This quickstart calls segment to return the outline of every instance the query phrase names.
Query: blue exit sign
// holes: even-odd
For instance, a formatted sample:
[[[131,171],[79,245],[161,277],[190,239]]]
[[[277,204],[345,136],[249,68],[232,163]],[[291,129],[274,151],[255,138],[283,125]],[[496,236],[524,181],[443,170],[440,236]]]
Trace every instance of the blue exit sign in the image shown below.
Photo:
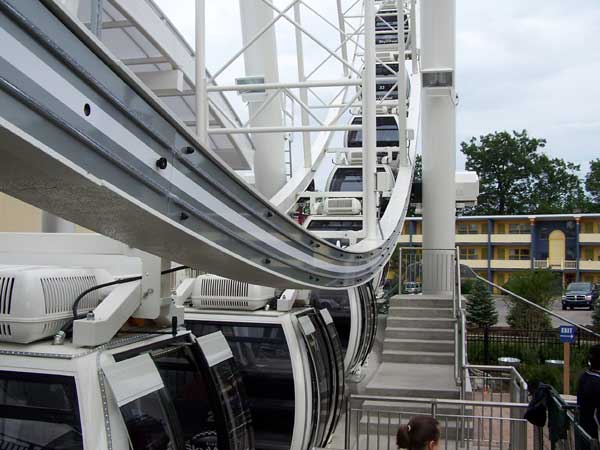
[[[559,328],[560,338],[560,342],[565,343],[575,343],[576,328],[575,326],[567,325],[564,326],[560,326]]]

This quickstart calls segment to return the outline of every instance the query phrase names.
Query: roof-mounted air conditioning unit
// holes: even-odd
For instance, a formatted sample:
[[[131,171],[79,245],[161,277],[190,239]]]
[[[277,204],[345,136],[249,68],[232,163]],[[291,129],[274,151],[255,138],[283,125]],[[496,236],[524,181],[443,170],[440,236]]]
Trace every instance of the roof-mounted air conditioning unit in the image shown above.
[[[72,320],[72,306],[77,297],[88,288],[114,280],[106,270],[94,269],[78,269],[32,266],[0,266],[0,341],[26,344],[55,335],[68,321]],[[81,300],[78,310],[82,315],[94,309],[110,292],[109,287],[91,292]]]
[[[377,51],[375,56],[379,59],[378,60],[385,63],[390,62],[394,62],[398,61],[398,52],[390,51]]]
[[[275,289],[273,288],[250,284],[246,282],[233,280],[214,275],[203,275],[198,277],[191,295],[191,300],[194,307],[200,309],[239,310],[257,310],[266,306],[271,300],[275,298]]]
[[[346,152],[346,158],[349,166],[350,165],[361,165],[362,163],[362,150],[352,150],[354,151],[350,151]]]
[[[324,213],[327,215],[357,215],[361,214],[362,210],[361,202],[355,198],[326,198],[324,206]]]

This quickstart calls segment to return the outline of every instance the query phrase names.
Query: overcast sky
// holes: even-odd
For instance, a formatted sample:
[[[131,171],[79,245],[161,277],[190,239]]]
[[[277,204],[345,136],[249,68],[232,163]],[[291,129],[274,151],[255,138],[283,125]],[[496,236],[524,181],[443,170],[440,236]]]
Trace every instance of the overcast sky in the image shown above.
[[[497,130],[527,129],[531,135],[548,139],[547,153],[581,164],[586,172],[589,159],[600,158],[600,0],[579,0],[572,2],[553,0],[457,0],[457,83],[459,96],[457,144],[472,137]],[[207,58],[209,69],[214,71],[241,47],[240,22],[238,0],[207,0]],[[156,0],[160,6],[192,44],[194,39],[194,0]],[[296,72],[293,30],[289,24],[282,23],[277,27],[281,80],[292,79]],[[336,48],[336,36],[328,26],[305,12],[306,27],[328,38],[331,48]],[[317,6],[335,21],[335,0],[308,0],[309,4]],[[239,59],[218,82],[223,83],[243,74],[243,61]],[[317,79],[335,76],[339,68],[332,63],[326,67]],[[316,61],[322,53],[305,38],[308,53]],[[277,0],[275,5],[284,6],[289,0]],[[459,151],[458,166],[463,167],[464,161]]]

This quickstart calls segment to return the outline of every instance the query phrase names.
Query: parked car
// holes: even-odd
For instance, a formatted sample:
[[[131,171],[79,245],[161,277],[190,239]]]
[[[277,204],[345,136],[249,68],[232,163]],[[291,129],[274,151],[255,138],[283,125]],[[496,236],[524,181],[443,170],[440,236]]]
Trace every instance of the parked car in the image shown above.
[[[421,293],[421,283],[417,282],[405,282],[404,284],[404,288],[403,290],[405,294],[417,294]]]
[[[592,310],[595,302],[600,295],[600,290],[596,284],[589,282],[575,282],[569,284],[564,295],[562,297],[562,309],[565,310],[568,308],[572,309],[575,307],[587,307]]]

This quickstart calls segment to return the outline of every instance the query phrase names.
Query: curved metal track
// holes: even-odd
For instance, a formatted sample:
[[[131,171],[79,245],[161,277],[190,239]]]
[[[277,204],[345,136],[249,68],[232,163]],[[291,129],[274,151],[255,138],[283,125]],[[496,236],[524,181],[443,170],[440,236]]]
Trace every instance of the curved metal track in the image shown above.
[[[0,155],[0,190],[34,205],[139,249],[216,274],[260,284],[284,287],[315,287],[337,289],[360,285],[374,277],[390,257],[401,229],[402,219],[376,247],[362,253],[345,251],[317,238],[297,225],[242,180],[215,154],[201,147],[193,135],[136,78],[128,69],[112,57],[86,29],[70,20],[52,1],[26,2],[18,0],[0,0]]]

